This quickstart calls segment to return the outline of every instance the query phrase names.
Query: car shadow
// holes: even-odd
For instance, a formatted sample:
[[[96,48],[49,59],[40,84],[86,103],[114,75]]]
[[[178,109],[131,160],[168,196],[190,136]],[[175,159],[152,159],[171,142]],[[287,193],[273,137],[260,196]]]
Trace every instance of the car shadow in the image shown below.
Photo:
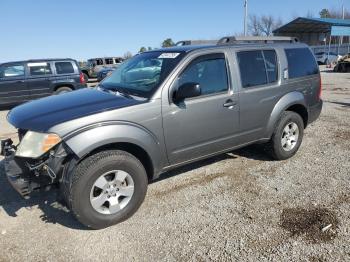
[[[327,102],[334,104],[341,105],[343,107],[350,107],[350,103],[343,102],[329,101],[324,101]]]
[[[155,183],[181,174],[186,172],[210,165],[215,163],[229,159],[235,159],[239,157],[247,158],[249,159],[263,161],[274,161],[268,154],[265,149],[263,145],[255,144],[246,147],[216,156],[206,159],[191,163],[171,170],[163,174],[158,178],[150,182]]]
[[[59,224],[69,228],[81,230],[87,230],[88,228],[79,223],[60,198],[60,194],[58,188],[53,188],[48,191],[42,191],[34,192],[29,199],[22,198],[9,184],[5,175],[4,166],[4,162],[3,159],[0,163],[0,184],[1,188],[0,193],[0,207],[5,211],[8,216],[16,217],[19,210],[23,208],[30,210],[34,208],[40,209],[43,213],[40,217],[44,223]],[[248,147],[223,154],[189,164],[170,171],[163,174],[157,179],[150,183],[155,183],[176,176],[189,171],[203,167],[226,160],[241,157],[257,160],[267,161],[271,161],[271,158],[269,158],[259,145],[253,145]]]
[[[0,207],[5,211],[7,215],[13,217],[17,217],[17,214],[20,209],[24,208],[28,210],[32,210],[33,208],[37,208],[41,210],[43,214],[39,217],[44,223],[59,224],[69,228],[76,229],[84,230],[88,229],[78,222],[71,213],[65,206],[59,198],[59,192],[57,188],[53,188],[49,191],[42,191],[34,192],[32,196],[28,199],[22,198],[11,186],[8,182],[5,174],[3,160],[0,163],[0,183],[1,187],[0,194]]]

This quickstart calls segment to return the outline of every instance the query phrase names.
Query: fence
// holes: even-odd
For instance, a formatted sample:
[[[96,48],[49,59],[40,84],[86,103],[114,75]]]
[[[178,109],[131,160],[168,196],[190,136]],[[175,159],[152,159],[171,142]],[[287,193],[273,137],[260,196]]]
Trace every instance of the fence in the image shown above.
[[[329,53],[327,52],[329,51],[335,53],[342,56],[346,54],[350,53],[350,44],[344,44],[340,45],[338,44],[335,44],[331,45],[327,45],[311,46],[311,50],[312,49],[314,53],[323,52]]]

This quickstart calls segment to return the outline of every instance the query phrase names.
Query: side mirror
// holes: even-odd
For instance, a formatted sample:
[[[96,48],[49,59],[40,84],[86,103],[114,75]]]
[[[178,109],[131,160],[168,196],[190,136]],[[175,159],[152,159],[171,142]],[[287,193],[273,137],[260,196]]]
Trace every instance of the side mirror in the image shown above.
[[[196,97],[201,95],[201,89],[199,84],[198,83],[190,82],[189,83],[185,83],[181,85],[175,93],[174,97],[174,101],[177,102],[178,102],[185,99],[186,98]]]

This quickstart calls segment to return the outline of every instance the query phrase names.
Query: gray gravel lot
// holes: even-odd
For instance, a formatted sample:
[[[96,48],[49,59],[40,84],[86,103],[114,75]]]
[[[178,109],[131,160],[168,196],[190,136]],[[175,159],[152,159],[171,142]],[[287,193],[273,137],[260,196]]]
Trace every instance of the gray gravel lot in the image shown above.
[[[69,212],[56,201],[56,192],[42,192],[28,200],[21,199],[10,187],[4,177],[2,163],[0,174],[0,261],[35,261],[39,260],[62,261],[72,260],[77,261],[114,261],[118,259],[144,261],[166,260],[173,261],[193,260],[294,261],[350,261],[350,74],[322,73],[324,108],[319,120],[306,129],[304,140],[298,154],[291,159],[279,162],[273,161],[256,145],[191,165],[163,175],[161,179],[151,184],[145,201],[138,212],[129,220],[113,227],[98,231],[89,231],[80,226]],[[1,137],[14,132],[4,121],[6,111],[0,112]]]

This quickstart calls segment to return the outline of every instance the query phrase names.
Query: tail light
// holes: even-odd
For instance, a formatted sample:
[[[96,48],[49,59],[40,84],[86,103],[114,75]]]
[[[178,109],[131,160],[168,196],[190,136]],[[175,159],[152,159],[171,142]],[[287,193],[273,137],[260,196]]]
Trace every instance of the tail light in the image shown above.
[[[322,79],[320,75],[319,83],[318,98],[318,100],[321,100],[322,90]]]
[[[83,73],[81,71],[80,76],[80,82],[81,84],[85,84],[86,83],[85,78]]]

